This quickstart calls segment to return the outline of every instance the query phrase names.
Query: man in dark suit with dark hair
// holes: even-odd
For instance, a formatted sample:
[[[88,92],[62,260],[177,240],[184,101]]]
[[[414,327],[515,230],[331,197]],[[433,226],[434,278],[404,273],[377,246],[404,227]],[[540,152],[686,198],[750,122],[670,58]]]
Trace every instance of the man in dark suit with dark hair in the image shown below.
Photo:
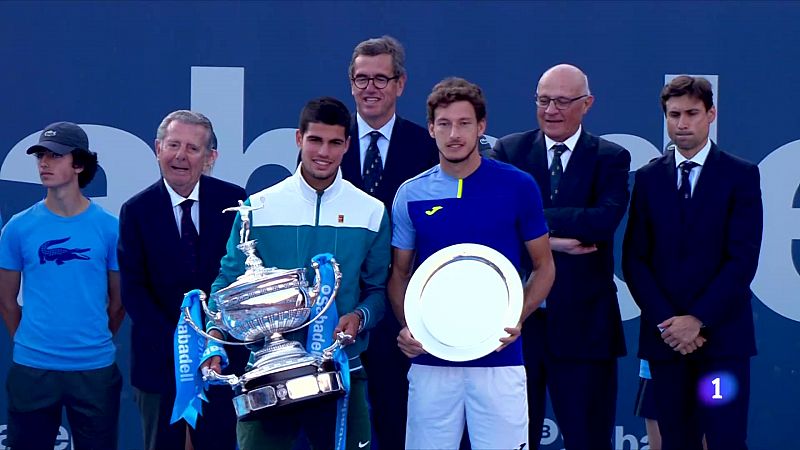
[[[354,49],[349,68],[351,91],[355,101],[357,113],[352,121],[350,147],[344,156],[341,167],[343,177],[364,191],[382,201],[391,217],[392,202],[401,183],[438,163],[438,149],[425,128],[396,115],[396,99],[401,96],[407,80],[404,49],[397,40],[388,36],[361,41]],[[382,322],[371,332],[369,349],[362,356],[369,378],[369,395],[378,443],[381,449],[404,447],[408,385],[406,375],[410,366],[409,360],[398,349],[396,340],[400,327],[393,315],[387,313]]]
[[[750,387],[750,358],[756,354],[750,285],[757,269],[763,226],[763,217],[759,171],[757,166],[720,150],[709,138],[709,127],[716,117],[711,84],[702,77],[678,76],[663,88],[661,98],[669,135],[673,142],[665,153],[637,171],[623,251],[623,268],[627,283],[641,311],[639,357],[649,359],[663,450],[700,450],[704,433],[710,450],[746,450],[747,422]]]
[[[389,212],[398,187],[405,181],[438,163],[438,152],[435,143],[425,128],[396,115],[396,102],[403,92],[407,78],[404,49],[397,40],[388,35],[360,42],[354,50],[349,68],[351,91],[355,101],[357,111],[351,130],[351,145],[343,160],[342,169],[344,178],[383,202]],[[377,153],[371,147],[377,147]]]
[[[208,292],[217,275],[235,214],[223,214],[222,210],[246,198],[246,193],[241,187],[204,175],[212,166],[217,156],[216,141],[211,123],[203,114],[181,110],[169,114],[159,126],[155,145],[162,178],[126,202],[121,208],[118,256],[120,265],[122,300],[132,320],[131,379],[141,416],[146,450],[181,450],[185,449],[186,427],[183,422],[169,424],[176,394],[173,355],[173,339],[184,294],[194,288]],[[191,431],[194,449],[233,449],[236,445],[236,417],[231,403],[232,391],[228,386],[213,386],[207,393],[211,404],[206,404],[195,430]],[[230,349],[231,370],[243,369],[248,356],[245,350]]]
[[[540,187],[556,269],[555,282],[545,302],[524,324],[523,349],[527,372],[531,446],[536,449],[541,438],[545,406],[545,388],[549,391],[553,407],[566,449],[610,449],[615,417],[617,385],[617,358],[626,352],[614,279],[613,238],[628,204],[628,175],[630,167],[630,153],[621,147],[587,132],[581,126],[582,119],[593,103],[586,75],[574,66],[563,64],[551,68],[542,75],[537,88],[536,99],[539,130],[513,134],[498,140],[489,156],[512,164],[534,176]]]

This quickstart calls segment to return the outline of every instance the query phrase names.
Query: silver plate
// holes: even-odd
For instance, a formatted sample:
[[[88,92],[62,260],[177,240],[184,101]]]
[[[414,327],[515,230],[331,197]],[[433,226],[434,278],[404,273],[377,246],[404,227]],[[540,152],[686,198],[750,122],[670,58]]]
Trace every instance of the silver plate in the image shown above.
[[[457,244],[440,250],[432,255],[421,264],[412,277],[407,288],[404,305],[406,320],[410,331],[428,353],[448,361],[468,361],[487,355],[500,346],[499,339],[508,335],[503,328],[516,326],[522,311],[523,296],[522,285],[518,274],[512,263],[500,253],[493,249],[479,244]]]

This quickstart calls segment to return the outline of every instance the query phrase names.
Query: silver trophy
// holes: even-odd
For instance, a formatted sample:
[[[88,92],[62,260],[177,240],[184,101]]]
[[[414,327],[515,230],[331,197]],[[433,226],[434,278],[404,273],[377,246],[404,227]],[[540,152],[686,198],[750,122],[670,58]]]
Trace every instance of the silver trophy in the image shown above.
[[[233,401],[237,416],[244,421],[263,409],[323,397],[338,396],[344,393],[342,378],[333,361],[333,353],[339,348],[352,342],[352,336],[340,333],[334,343],[323,351],[321,356],[310,355],[300,343],[283,338],[282,334],[298,330],[312,323],[325,313],[333,303],[341,281],[341,273],[335,260],[331,260],[335,279],[334,287],[321,311],[312,319],[308,320],[313,306],[324,299],[321,295],[319,264],[311,262],[316,278],[315,286],[309,288],[304,268],[290,269],[265,268],[256,253],[256,240],[250,240],[250,212],[260,208],[245,205],[240,201],[238,207],[227,208],[223,212],[239,211],[241,219],[240,242],[237,247],[246,255],[246,271],[236,281],[212,295],[218,308],[217,313],[209,310],[205,293],[200,296],[203,309],[211,322],[242,342],[228,342],[209,335],[193,322],[188,308],[184,308],[184,316],[189,324],[208,339],[230,345],[265,344],[255,354],[253,367],[241,376],[220,374],[209,370],[204,373],[204,380],[213,384],[230,385],[236,394]]]

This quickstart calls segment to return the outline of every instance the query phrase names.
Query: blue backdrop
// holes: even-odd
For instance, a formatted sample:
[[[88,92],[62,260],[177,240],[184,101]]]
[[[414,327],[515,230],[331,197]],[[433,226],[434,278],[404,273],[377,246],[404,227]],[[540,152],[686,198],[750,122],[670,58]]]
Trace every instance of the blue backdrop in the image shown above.
[[[536,127],[532,94],[542,71],[562,61],[579,65],[588,75],[596,101],[585,122],[586,129],[624,144],[633,153],[634,169],[656,155],[664,142],[663,119],[657,95],[669,75],[684,73],[708,75],[715,81],[719,114],[714,136],[722,148],[760,164],[765,208],[765,236],[759,271],[752,288],[759,352],[754,360],[749,438],[753,450],[800,447],[795,428],[800,421],[800,325],[800,212],[800,136],[796,106],[800,4],[789,2],[356,2],[1,2],[0,12],[0,211],[6,219],[43,197],[33,161],[23,153],[47,123],[65,119],[86,125],[93,150],[99,152],[102,172],[86,192],[115,214],[126,199],[159,177],[151,146],[161,117],[175,109],[192,108],[211,116],[220,139],[220,156],[214,175],[256,189],[291,171],[296,155],[292,132],[301,106],[311,97],[330,94],[352,104],[346,72],[353,46],[365,38],[391,33],[406,45],[409,80],[398,107],[401,114],[420,123],[425,119],[424,97],[443,76],[460,75],[482,86],[488,99],[488,135],[497,136]],[[621,361],[617,428],[614,439],[616,449],[647,449],[643,424],[631,414],[637,383],[638,360],[630,355]],[[139,422],[128,385],[123,391],[121,449],[141,449]],[[619,280],[629,353],[635,356],[639,314]],[[120,367],[128,377],[129,329],[124,327],[117,339]],[[0,333],[0,379],[4,382],[12,351],[6,332]],[[549,420],[542,440],[546,450],[563,448],[556,424]],[[0,393],[0,450],[5,449],[6,396]],[[63,429],[56,449],[71,449],[68,428]]]

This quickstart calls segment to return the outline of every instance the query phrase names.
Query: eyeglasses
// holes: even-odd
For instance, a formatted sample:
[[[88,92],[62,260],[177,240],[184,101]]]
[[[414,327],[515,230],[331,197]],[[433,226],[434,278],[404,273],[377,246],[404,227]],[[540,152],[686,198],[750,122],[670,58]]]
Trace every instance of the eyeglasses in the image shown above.
[[[536,103],[539,108],[546,108],[553,102],[557,110],[564,110],[570,107],[572,103],[583,98],[588,97],[588,94],[581,95],[573,98],[561,97],[557,97],[553,98],[545,96],[540,96],[536,93],[534,98]]]
[[[397,75],[393,77],[387,77],[382,75],[378,75],[374,77],[361,76],[357,76],[351,79],[351,80],[356,87],[360,89],[366,89],[368,86],[370,81],[372,81],[374,87],[378,89],[383,89],[387,87],[390,81],[395,80],[399,78]]]

